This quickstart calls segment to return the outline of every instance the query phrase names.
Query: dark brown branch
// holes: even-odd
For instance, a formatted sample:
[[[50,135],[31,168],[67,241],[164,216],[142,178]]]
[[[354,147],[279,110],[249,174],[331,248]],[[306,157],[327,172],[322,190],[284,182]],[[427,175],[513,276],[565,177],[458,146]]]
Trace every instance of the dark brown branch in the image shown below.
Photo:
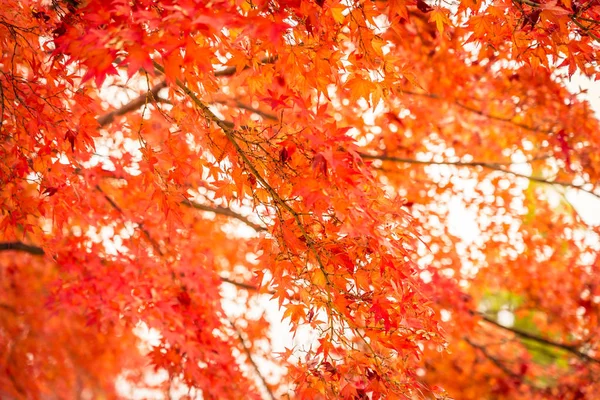
[[[444,165],[462,167],[480,167],[508,174],[518,177],[524,178],[537,183],[567,187],[582,191],[592,195],[600,199],[600,195],[589,189],[584,188],[585,185],[577,185],[570,182],[558,181],[553,181],[538,177],[531,176],[515,172],[508,169],[502,164],[476,161],[472,162],[452,161],[428,161],[382,155],[377,155],[362,153],[359,154],[365,159],[377,160],[422,165]]]
[[[12,306],[7,304],[1,303],[0,304],[0,309],[4,310],[13,314],[17,315],[18,313],[15,307]]]
[[[600,364],[600,360],[590,356],[579,350],[576,346],[557,342],[531,334],[516,328],[507,327],[488,317],[481,314],[481,319],[487,323],[512,333],[524,339],[527,339],[545,345],[566,351],[582,359],[599,364]]]
[[[245,216],[234,211],[229,208],[216,205],[205,205],[187,199],[181,202],[182,205],[204,211],[237,219],[258,232],[262,232],[267,230],[267,228],[251,221]],[[111,206],[121,213],[123,212],[118,205],[111,199],[104,194],[105,199],[111,204]],[[113,179],[127,179],[124,177],[118,176],[114,176]],[[98,185],[96,190],[100,190]]]
[[[34,255],[43,255],[45,254],[44,250],[40,247],[35,246],[26,244],[21,242],[4,242],[0,244],[0,251],[8,251],[12,250],[25,252]]]
[[[123,214],[123,210],[115,203],[115,201],[111,198],[103,191],[99,185],[96,185],[95,187],[97,191],[99,191],[103,196],[109,203],[111,206],[112,207],[121,214]]]
[[[250,111],[268,120],[277,121],[278,121],[278,119],[276,115],[261,111],[262,110],[253,107],[242,102],[238,100],[236,100],[236,105],[238,108],[245,109],[245,110]]]
[[[589,27],[584,26],[581,22],[582,18],[578,18],[575,14],[569,14],[570,19],[583,31],[590,37],[596,41],[600,43],[600,36],[596,35],[595,33],[591,32],[591,26]]]
[[[413,164],[428,165],[444,165],[464,167],[480,167],[524,178],[538,183],[568,187],[586,192],[600,199],[600,195],[590,190],[583,187],[585,185],[577,185],[570,182],[556,181],[552,181],[542,178],[522,174],[506,169],[506,163],[475,161],[468,162],[458,161],[453,162],[449,161],[435,162],[437,161],[427,161],[398,157],[392,157],[381,155],[373,155],[365,153],[359,153],[365,159],[375,159],[384,161],[401,162]],[[494,116],[486,114],[481,111],[459,103],[456,104],[470,111],[489,118],[510,123],[528,130],[540,132],[548,133],[551,131],[545,131],[512,121],[511,119]],[[276,121],[279,119],[274,115],[263,113],[236,100],[236,105],[241,108],[257,113],[267,119]],[[433,98],[438,98],[437,95],[431,95],[406,92],[410,94],[421,95]],[[225,123],[230,123],[226,120]]]
[[[239,282],[225,277],[219,277],[222,282],[228,283],[240,288],[252,291],[258,291],[259,288],[253,285],[248,284],[243,282]]]
[[[411,164],[430,165],[449,165],[467,167],[480,167],[524,178],[538,183],[568,187],[586,192],[600,199],[600,195],[590,190],[583,187],[585,185],[577,185],[570,182],[558,181],[552,181],[542,178],[522,174],[506,169],[506,165],[512,164],[493,162],[474,161],[470,162],[456,161],[457,162],[446,161],[440,162],[419,160],[407,158],[383,156],[384,155],[373,155],[365,153],[359,153],[364,159],[376,159],[384,161],[402,162]],[[538,132],[551,133],[551,131],[542,130],[518,123],[508,118],[504,118],[487,114],[481,111],[456,102],[457,105],[470,111],[491,119],[507,122],[525,129]],[[277,121],[278,119],[275,115],[264,113],[256,109],[236,100],[236,106],[256,113],[269,120]],[[432,98],[440,98],[436,95],[430,95],[423,93],[403,92],[410,94],[426,96]],[[234,126],[230,122],[224,120],[224,123]]]

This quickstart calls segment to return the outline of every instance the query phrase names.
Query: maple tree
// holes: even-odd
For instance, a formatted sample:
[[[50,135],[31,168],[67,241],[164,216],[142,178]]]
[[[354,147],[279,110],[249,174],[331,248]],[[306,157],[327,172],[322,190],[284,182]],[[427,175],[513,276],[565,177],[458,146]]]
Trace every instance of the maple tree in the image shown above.
[[[600,198],[600,141],[598,121],[586,99],[565,87],[572,75],[599,78],[600,5],[594,0],[509,0],[473,1],[377,0],[51,1],[5,0],[0,11],[1,73],[0,178],[0,398],[126,398],[123,387],[151,390],[139,396],[184,396],[210,399],[261,398],[329,398],[592,399],[600,388],[600,317],[599,229],[572,203],[573,195]],[[296,336],[294,345],[274,351],[273,310],[277,308]],[[141,328],[154,332],[158,340],[144,339]],[[164,379],[148,378],[152,371],[163,373]]]

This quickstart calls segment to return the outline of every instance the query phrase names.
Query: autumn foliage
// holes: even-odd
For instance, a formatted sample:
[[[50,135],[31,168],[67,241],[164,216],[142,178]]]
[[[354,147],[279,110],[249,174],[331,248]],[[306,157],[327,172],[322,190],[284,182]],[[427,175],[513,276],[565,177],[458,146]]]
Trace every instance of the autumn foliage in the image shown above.
[[[600,392],[600,227],[600,125],[584,94],[567,88],[568,80],[599,80],[600,4],[594,0],[462,0],[455,2],[420,0],[52,0],[3,0],[0,9],[0,399],[202,398],[207,399],[597,399]]]

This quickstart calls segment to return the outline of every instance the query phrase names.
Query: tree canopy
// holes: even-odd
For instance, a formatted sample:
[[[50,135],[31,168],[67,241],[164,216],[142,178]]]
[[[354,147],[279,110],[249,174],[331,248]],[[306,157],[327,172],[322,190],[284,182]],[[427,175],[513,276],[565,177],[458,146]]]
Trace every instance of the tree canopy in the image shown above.
[[[585,94],[567,88],[570,79],[599,79],[600,4],[593,0],[208,0],[51,0],[4,0],[0,12],[0,367],[1,399],[174,398],[235,399],[594,399],[600,390],[600,228],[591,215],[600,213],[600,126]],[[281,319],[294,336],[284,348],[275,344],[282,333]]]

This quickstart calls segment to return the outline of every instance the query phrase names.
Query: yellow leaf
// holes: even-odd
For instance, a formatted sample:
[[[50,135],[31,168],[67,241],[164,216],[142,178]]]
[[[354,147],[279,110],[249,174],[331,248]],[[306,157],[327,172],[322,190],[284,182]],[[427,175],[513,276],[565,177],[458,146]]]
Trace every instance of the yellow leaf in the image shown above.
[[[343,13],[346,9],[346,8],[340,5],[336,5],[338,6],[331,7],[331,9],[330,10],[334,19],[337,23],[343,23],[345,19],[345,15]]]
[[[319,269],[318,269],[314,271],[312,278],[312,283],[317,286],[322,287],[326,286],[326,281],[324,273]]]
[[[302,319],[306,319],[305,318],[306,315],[304,306],[300,304],[288,304],[285,311],[283,315],[283,319],[288,318],[290,318],[291,323],[292,322],[299,322],[301,318]]]
[[[373,48],[376,54],[382,57],[383,57],[383,54],[382,47],[386,45],[387,43],[386,41],[378,37],[374,37],[371,42]]]
[[[370,95],[375,88],[373,82],[367,79],[363,79],[362,77],[355,77],[346,82],[346,86],[350,91],[351,101],[356,101],[361,98],[363,98],[368,101],[370,99]]]
[[[435,22],[437,28],[441,35],[444,31],[444,25],[450,25],[450,22],[446,14],[447,10],[438,7],[431,12],[429,20],[431,22]]]
[[[371,99],[372,105],[373,107],[377,107],[384,94],[383,88],[382,88],[381,84],[374,84],[374,89],[371,94]]]

